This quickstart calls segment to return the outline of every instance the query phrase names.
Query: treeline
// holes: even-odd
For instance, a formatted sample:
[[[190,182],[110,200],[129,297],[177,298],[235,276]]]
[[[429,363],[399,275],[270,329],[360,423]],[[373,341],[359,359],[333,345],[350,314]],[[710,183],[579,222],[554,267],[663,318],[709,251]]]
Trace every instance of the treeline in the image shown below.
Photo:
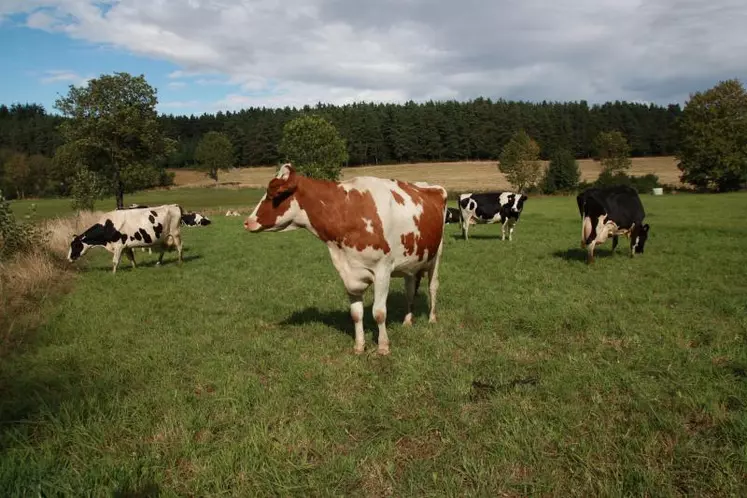
[[[178,141],[178,150],[171,158],[170,167],[188,167],[194,163],[194,152],[201,137],[209,131],[221,131],[230,138],[239,164],[250,166],[276,164],[283,160],[277,149],[285,122],[305,113],[318,114],[333,123],[347,143],[349,159],[347,166],[369,164],[497,159],[502,149],[517,130],[523,129],[540,144],[542,159],[547,159],[556,149],[570,149],[576,158],[586,158],[595,156],[594,139],[601,131],[620,130],[629,141],[632,157],[672,155],[677,147],[676,120],[681,113],[680,105],[659,106],[620,102],[589,106],[585,101],[569,103],[530,103],[478,98],[472,101],[461,103],[457,101],[396,104],[361,103],[341,106],[319,104],[314,107],[274,109],[258,108],[199,116],[160,116],[167,135]]]
[[[628,139],[633,157],[673,154],[677,146],[675,122],[681,112],[680,105],[660,106],[621,102],[589,106],[585,101],[568,103],[530,103],[478,98],[467,102],[439,102],[395,104],[377,104],[363,103],[340,106],[320,104],[314,107],[273,109],[257,108],[197,116],[161,115],[159,119],[167,136],[177,141],[177,150],[169,160],[169,167],[188,167],[194,164],[194,152],[201,137],[209,131],[222,131],[232,140],[238,164],[250,166],[276,164],[284,159],[277,153],[283,126],[287,121],[305,113],[319,114],[334,124],[347,144],[350,166],[385,163],[497,159],[502,149],[516,131],[523,129],[539,143],[543,160],[556,149],[570,149],[577,158],[594,157],[594,140],[600,131],[620,130]],[[46,112],[42,105],[26,105],[0,106],[0,148],[29,155],[52,156],[62,140],[57,129],[63,118]]]

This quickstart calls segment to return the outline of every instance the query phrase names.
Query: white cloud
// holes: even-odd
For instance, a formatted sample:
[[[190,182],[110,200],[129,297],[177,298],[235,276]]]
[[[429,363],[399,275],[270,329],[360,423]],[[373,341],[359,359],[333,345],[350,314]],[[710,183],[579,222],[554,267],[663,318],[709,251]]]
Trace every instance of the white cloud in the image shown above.
[[[40,79],[42,83],[46,84],[63,82],[78,86],[84,86],[93,77],[89,76],[83,77],[74,71],[68,70],[48,70],[43,73]]]
[[[3,0],[0,14],[29,13],[28,26],[63,32],[74,38],[117,46],[145,56],[166,60],[182,68],[169,76],[173,79],[199,78],[200,84],[217,84],[217,80],[237,85],[241,91],[228,96],[218,105],[233,106],[256,105],[275,106],[377,100],[390,101],[485,97],[538,100],[588,100],[594,102],[619,99],[660,102],[684,101],[690,92],[710,87],[720,79],[747,76],[747,39],[742,32],[747,20],[747,6],[743,0],[497,0],[372,0],[363,3],[350,0],[189,0],[117,0]],[[218,74],[221,79],[203,77]]]
[[[186,87],[186,83],[182,81],[173,81],[168,83],[168,87],[174,89],[178,89]]]

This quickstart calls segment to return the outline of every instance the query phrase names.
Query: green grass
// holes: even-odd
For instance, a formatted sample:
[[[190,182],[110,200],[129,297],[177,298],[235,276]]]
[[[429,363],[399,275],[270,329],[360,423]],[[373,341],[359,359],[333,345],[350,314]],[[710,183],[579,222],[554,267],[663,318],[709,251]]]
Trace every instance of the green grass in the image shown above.
[[[538,198],[528,201],[512,243],[500,241],[497,225],[472,228],[469,242],[456,238],[458,227],[448,226],[442,263],[437,325],[427,324],[427,302],[421,289],[413,329],[400,326],[404,311],[402,279],[394,279],[388,303],[391,357],[373,355],[370,290],[366,302],[367,354],[354,357],[347,298],[323,244],[306,231],[254,235],[243,232],[242,218],[216,217],[211,227],[185,230],[186,263],[179,269],[171,252],[162,267],[151,266],[157,257],[136,253],[143,266],[133,271],[126,265],[113,277],[108,253],[90,253],[73,292],[50,310],[48,321],[29,344],[0,363],[0,495],[137,496],[269,496],[428,496],[501,495],[610,496],[746,496],[747,483],[747,195],[643,196],[652,232],[644,256],[629,259],[623,238],[615,256],[608,241],[599,251],[595,266],[586,267],[579,244],[580,223],[573,198]]]
[[[175,188],[167,190],[154,190],[135,193],[124,197],[125,206],[134,203],[153,205],[179,203],[186,211],[197,211],[209,209],[218,212],[243,207],[249,207],[256,203],[263,193],[260,189],[188,188]],[[34,204],[36,219],[43,219],[72,214],[71,200],[66,197],[56,199],[26,200],[11,201],[11,206],[16,216],[22,217],[30,213]],[[95,209],[105,211],[113,210],[116,206],[116,202],[113,196],[96,202]]]

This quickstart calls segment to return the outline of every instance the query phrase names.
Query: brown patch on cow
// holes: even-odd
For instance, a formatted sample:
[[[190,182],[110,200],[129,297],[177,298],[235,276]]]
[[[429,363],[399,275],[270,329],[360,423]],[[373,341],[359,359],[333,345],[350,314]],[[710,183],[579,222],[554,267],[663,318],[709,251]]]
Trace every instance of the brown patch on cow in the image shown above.
[[[409,232],[409,233],[401,235],[401,241],[404,248],[404,255],[409,256],[415,253],[416,246],[415,237],[415,232]]]
[[[429,262],[434,258],[442,241],[444,226],[444,215],[446,207],[446,194],[440,187],[421,187],[401,181],[397,181],[398,186],[409,195],[415,205],[423,206],[423,211],[419,217],[415,216],[414,220],[419,232],[417,236],[413,236],[415,242],[414,247],[405,245],[406,254],[415,252],[419,260],[423,260],[427,250]]]
[[[394,199],[398,204],[403,205],[405,204],[405,200],[404,199],[400,194],[393,190],[391,192]]]
[[[339,247],[346,246],[361,251],[369,247],[386,253],[390,253],[390,247],[384,235],[382,223],[373,197],[371,192],[354,189],[347,191],[337,182],[298,177],[298,187],[294,196],[307,215],[310,223],[320,239],[325,242],[335,242]]]

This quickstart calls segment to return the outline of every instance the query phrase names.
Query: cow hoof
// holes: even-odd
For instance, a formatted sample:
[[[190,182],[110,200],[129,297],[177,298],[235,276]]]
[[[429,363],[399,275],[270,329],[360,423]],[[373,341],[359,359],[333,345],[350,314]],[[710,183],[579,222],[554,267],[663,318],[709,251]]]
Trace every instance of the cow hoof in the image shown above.
[[[384,346],[379,346],[378,351],[377,349],[377,354],[381,356],[386,356],[390,355],[390,350],[388,345]]]
[[[403,322],[403,326],[412,326],[413,323],[412,320],[411,316],[407,316],[404,320]]]
[[[432,324],[433,324],[437,323],[437,319],[436,316],[430,316],[429,319],[429,323]]]
[[[364,351],[364,346],[360,345],[362,346],[355,346],[353,351],[355,355],[359,355],[363,353]]]

